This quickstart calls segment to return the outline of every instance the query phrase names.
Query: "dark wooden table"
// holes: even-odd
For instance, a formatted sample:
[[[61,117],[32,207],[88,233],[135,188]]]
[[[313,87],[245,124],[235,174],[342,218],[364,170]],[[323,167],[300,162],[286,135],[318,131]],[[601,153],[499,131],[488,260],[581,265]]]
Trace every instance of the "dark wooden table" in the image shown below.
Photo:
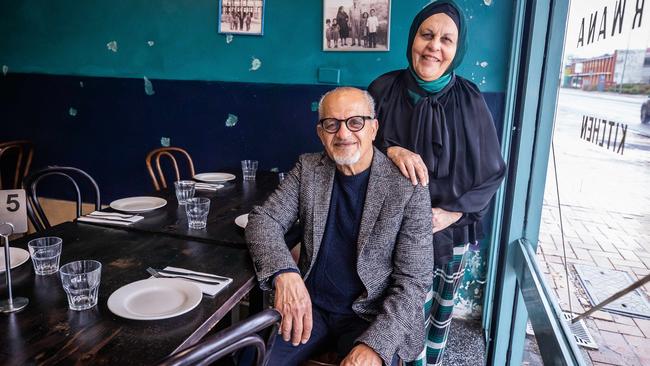
[[[244,230],[235,224],[235,218],[240,215],[249,213],[254,205],[262,204],[278,185],[278,174],[270,172],[258,172],[256,181],[243,181],[239,172],[236,180],[224,183],[224,187],[216,191],[196,191],[196,197],[205,197],[211,200],[206,229],[189,229],[187,223],[187,217],[183,206],[178,205],[173,187],[151,194],[167,200],[167,206],[150,212],[140,214],[146,218],[127,227],[128,229],[156,233],[163,233],[179,237],[210,242],[238,247],[245,247]],[[297,228],[290,233],[290,238],[297,238]]]
[[[29,305],[21,312],[0,316],[0,364],[37,364],[41,365],[70,364],[151,365],[168,355],[196,342],[208,332],[256,283],[251,261],[246,250],[179,238],[168,235],[142,232],[78,223],[64,223],[41,233],[14,241],[10,245],[25,248],[27,241],[36,236],[52,235],[63,238],[62,264],[81,259],[95,259],[103,264],[98,305],[92,309],[79,312],[68,310],[67,301],[58,273],[48,276],[36,276],[30,261],[13,270],[14,295],[29,298]],[[146,267],[162,268],[169,265],[232,277],[234,282],[214,298],[204,296],[198,307],[186,314],[170,319],[150,321],[134,321],[121,318],[111,313],[107,307],[107,300],[111,293],[128,283],[147,278]],[[7,298],[7,289],[2,278],[0,298]]]

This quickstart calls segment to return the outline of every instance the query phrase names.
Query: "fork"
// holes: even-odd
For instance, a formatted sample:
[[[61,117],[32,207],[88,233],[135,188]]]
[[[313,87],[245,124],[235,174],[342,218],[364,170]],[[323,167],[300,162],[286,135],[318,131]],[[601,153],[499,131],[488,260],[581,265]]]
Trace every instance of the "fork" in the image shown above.
[[[173,275],[167,275],[160,273],[154,269],[150,267],[146,269],[148,273],[157,278],[177,278],[206,284],[213,285],[221,284],[221,282],[219,281],[213,281],[201,280],[185,276]]]

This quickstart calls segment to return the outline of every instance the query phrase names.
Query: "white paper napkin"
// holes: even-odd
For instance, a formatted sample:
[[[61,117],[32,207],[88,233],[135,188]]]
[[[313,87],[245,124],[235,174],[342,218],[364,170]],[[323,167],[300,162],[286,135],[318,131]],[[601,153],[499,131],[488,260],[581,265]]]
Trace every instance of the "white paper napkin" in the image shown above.
[[[200,288],[203,293],[211,297],[215,296],[229,285],[233,280],[224,276],[225,280],[217,279],[220,283],[215,285],[211,285],[198,282],[192,282]],[[192,271],[187,269],[168,266],[163,269],[167,270],[187,273],[189,278],[194,278],[198,280],[211,280],[204,277],[196,277],[191,275],[192,273],[206,275],[213,275],[215,274]]]

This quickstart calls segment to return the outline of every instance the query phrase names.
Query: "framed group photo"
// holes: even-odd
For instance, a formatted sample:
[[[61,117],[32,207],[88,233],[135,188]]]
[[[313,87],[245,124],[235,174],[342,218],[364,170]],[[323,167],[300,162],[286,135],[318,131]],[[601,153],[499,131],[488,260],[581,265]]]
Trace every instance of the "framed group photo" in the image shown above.
[[[323,51],[336,51],[340,52],[353,51],[389,51],[390,29],[390,0],[323,0]]]
[[[218,32],[226,34],[251,35],[263,35],[264,25],[264,14],[265,0],[219,0],[218,7]]]

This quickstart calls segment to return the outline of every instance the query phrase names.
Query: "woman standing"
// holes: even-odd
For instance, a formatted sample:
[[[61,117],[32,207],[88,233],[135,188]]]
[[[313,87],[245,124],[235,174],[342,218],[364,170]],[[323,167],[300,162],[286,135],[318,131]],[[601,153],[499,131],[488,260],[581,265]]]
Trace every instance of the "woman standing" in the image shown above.
[[[349,27],[348,23],[349,17],[345,11],[343,6],[340,6],[336,17],[339,28],[339,35],[341,39],[341,46],[347,46],[347,39],[349,36]]]
[[[469,244],[475,243],[482,235],[480,221],[505,174],[505,164],[502,158],[492,117],[478,88],[471,82],[455,74],[454,70],[461,63],[465,50],[467,30],[461,9],[450,0],[440,0],[425,7],[416,15],[410,28],[407,51],[408,68],[384,74],[371,83],[369,91],[375,99],[380,127],[376,143],[413,184],[428,184],[432,203],[434,239],[433,244],[435,263],[433,284],[425,305],[427,336],[425,347],[415,365],[440,365],[447,339],[456,290],[464,272],[463,256]]]

